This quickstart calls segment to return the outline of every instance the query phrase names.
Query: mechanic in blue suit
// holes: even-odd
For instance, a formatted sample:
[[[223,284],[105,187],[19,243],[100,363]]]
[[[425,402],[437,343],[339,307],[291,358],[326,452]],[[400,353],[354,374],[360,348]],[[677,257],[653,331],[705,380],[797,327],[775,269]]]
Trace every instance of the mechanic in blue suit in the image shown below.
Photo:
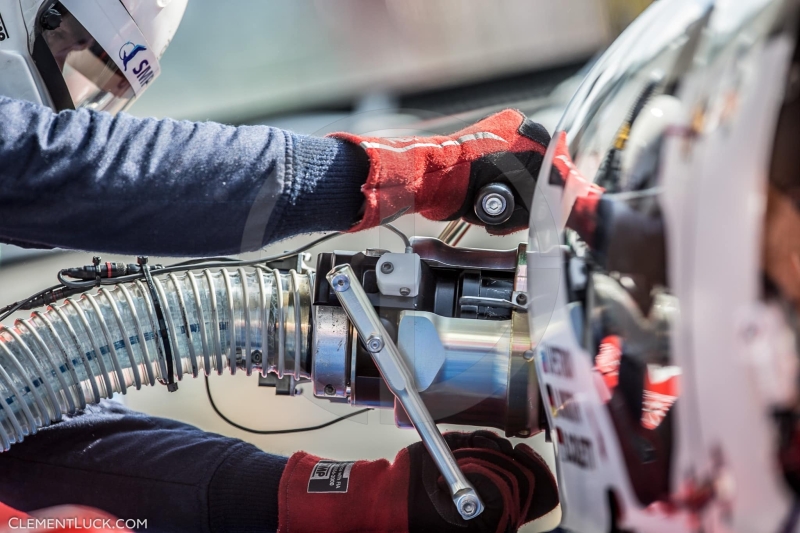
[[[290,236],[322,230],[357,231],[404,213],[418,212],[436,221],[462,218],[479,223],[472,210],[474,194],[483,184],[512,178],[512,172],[536,177],[549,137],[543,129],[515,111],[503,111],[450,136],[416,137],[390,140],[338,133],[321,139],[263,126],[240,126],[136,118],[81,109],[57,113],[36,104],[0,97],[0,241],[31,247],[54,247],[141,255],[204,256],[252,251]],[[308,479],[319,459],[299,451],[289,459],[268,454],[242,441],[207,433],[181,423],[155,418],[104,403],[25,439],[0,456],[0,501],[25,512],[67,503],[96,507],[120,517],[148,518],[151,531],[394,531],[510,531],[552,510],[559,502],[554,480],[541,458],[525,445],[515,446],[489,432],[448,436],[463,468],[487,503],[486,512],[466,523],[457,516],[421,443],[402,451],[394,461],[358,461],[352,468],[347,493],[308,493]],[[527,226],[528,214],[521,200],[511,220],[490,230],[504,234]]]

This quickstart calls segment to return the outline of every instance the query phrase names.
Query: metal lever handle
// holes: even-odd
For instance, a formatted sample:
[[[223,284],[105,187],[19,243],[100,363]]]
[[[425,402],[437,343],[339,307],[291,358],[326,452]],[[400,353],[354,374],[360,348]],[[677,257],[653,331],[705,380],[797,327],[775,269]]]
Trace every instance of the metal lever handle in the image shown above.
[[[370,303],[367,295],[350,265],[346,264],[333,268],[326,276],[345,311],[371,355],[389,388],[401,403],[431,456],[448,485],[453,501],[462,517],[467,521],[483,513],[484,506],[474,488],[461,471],[449,447],[445,441],[415,387],[414,379],[399,350],[384,328],[377,313]]]

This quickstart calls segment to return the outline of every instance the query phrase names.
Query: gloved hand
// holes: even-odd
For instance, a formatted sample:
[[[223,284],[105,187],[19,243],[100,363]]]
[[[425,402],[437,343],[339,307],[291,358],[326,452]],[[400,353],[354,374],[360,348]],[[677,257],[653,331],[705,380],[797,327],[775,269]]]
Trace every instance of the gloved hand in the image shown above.
[[[336,132],[332,136],[360,145],[366,151],[370,161],[370,172],[362,190],[366,198],[364,216],[350,231],[358,231],[389,222],[403,214],[416,212],[432,220],[442,221],[462,218],[474,224],[485,225],[474,214],[475,195],[485,185],[496,182],[509,185],[515,197],[515,209],[510,219],[499,225],[486,226],[489,233],[506,234],[528,226],[529,217],[526,205],[533,196],[535,183],[550,136],[542,126],[529,120],[517,110],[504,110],[450,136],[414,137],[394,139],[362,136]]]
[[[297,453],[290,458],[281,480],[279,495],[279,533],[299,533],[325,531],[329,533],[370,532],[414,533],[418,532],[499,533],[514,531],[524,524],[544,515],[558,505],[558,494],[555,480],[541,457],[523,443],[514,447],[506,440],[488,431],[472,433],[452,433],[444,435],[459,465],[484,502],[485,510],[480,516],[465,522],[457,512],[445,483],[423,444],[416,443],[401,451],[392,464],[385,460],[348,462],[327,461],[303,452]]]

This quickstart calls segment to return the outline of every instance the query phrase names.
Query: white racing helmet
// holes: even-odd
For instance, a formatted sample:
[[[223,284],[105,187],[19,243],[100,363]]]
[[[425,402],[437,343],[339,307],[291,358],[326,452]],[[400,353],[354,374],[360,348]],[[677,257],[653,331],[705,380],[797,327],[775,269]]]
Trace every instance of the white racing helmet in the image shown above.
[[[797,49],[798,0],[661,0],[649,8],[598,61],[566,110],[546,156],[533,200],[528,258],[528,286],[537,373],[556,454],[565,528],[583,533],[612,531],[667,532],[759,532],[796,531],[800,514],[800,414],[798,360],[800,301],[800,68]],[[598,184],[606,190],[599,201],[588,194],[583,182]]]
[[[160,73],[159,60],[174,36],[189,0],[0,0],[0,95],[22,99],[50,106],[56,111],[83,107],[115,113],[125,108],[138,98]]]

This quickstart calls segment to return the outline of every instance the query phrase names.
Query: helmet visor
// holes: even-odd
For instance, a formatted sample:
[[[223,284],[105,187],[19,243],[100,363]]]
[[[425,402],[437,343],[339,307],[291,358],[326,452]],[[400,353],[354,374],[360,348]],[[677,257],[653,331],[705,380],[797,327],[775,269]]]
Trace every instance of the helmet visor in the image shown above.
[[[135,93],[125,75],[121,72],[112,58],[91,34],[61,2],[57,2],[53,7],[61,16],[61,21],[53,30],[42,26],[41,37],[49,50],[63,78],[75,108],[84,107],[100,111],[117,112],[125,108],[135,98]]]

